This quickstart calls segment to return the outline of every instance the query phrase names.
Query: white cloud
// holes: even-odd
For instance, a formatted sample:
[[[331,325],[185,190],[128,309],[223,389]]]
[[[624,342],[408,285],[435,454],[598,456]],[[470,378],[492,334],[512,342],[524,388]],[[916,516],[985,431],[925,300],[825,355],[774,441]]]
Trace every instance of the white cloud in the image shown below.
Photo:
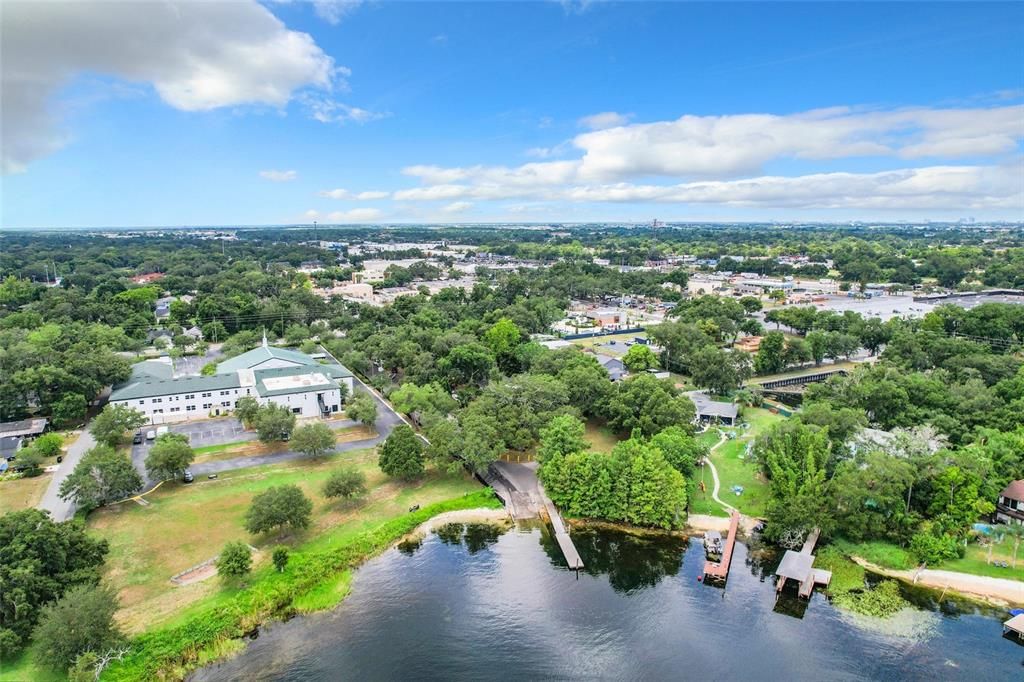
[[[362,0],[312,0],[315,13],[321,18],[333,25],[337,25],[344,18],[356,10],[362,4]]]
[[[390,116],[389,112],[375,112],[353,106],[319,94],[308,94],[303,97],[303,101],[309,108],[312,118],[323,123],[343,123],[352,122],[360,124]]]
[[[113,5],[97,0],[82,0],[74,2],[5,2],[2,29],[3,56],[2,103],[3,124],[2,151],[4,172],[24,171],[28,163],[58,149],[69,139],[52,107],[52,96],[79,73],[100,73],[136,83],[150,84],[165,103],[183,111],[203,111],[229,106],[252,104],[284,106],[301,87],[330,89],[334,78],[343,74],[308,34],[290,30],[263,6],[254,1],[222,2],[130,2]]]
[[[633,114],[622,114],[610,111],[611,112],[603,112],[583,117],[577,123],[582,127],[594,130],[599,130],[626,125],[633,118]]]
[[[465,212],[473,207],[474,203],[466,201],[458,201],[449,204],[442,208],[442,212],[449,214],[457,214]]]
[[[377,220],[383,216],[383,212],[378,209],[372,208],[356,208],[346,211],[335,211],[327,214],[327,220],[340,223],[353,222],[371,222]]]
[[[318,192],[318,196],[339,200],[376,200],[388,198],[391,192],[383,191],[372,191],[352,192],[348,190],[339,188],[340,189],[324,190]]]
[[[258,172],[260,177],[274,182],[285,182],[295,180],[298,176],[297,171],[293,170],[280,171],[278,170],[266,170]]]
[[[1024,174],[1018,166],[935,166],[869,173],[827,173],[790,177],[767,176],[738,180],[683,183],[676,185],[637,185],[625,183],[567,188],[559,197],[573,202],[641,202],[686,203],[785,208],[972,209],[1021,207],[1024,203]]]

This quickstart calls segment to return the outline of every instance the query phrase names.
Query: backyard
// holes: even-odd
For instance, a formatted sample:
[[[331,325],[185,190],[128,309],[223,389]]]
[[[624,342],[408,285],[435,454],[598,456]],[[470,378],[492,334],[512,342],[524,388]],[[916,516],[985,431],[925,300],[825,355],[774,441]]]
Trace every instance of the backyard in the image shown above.
[[[764,517],[768,500],[768,484],[755,464],[746,459],[746,448],[756,437],[784,418],[765,409],[748,407],[743,410],[742,419],[744,423],[749,424],[749,428],[723,428],[723,432],[735,434],[735,438],[725,442],[711,453],[710,458],[718,473],[720,481],[719,498],[749,516]],[[718,516],[728,516],[728,512],[712,499],[713,479],[710,471],[702,467],[698,474],[700,478],[690,503],[690,513]],[[698,437],[709,449],[719,442],[721,436],[718,429],[710,429]],[[744,490],[738,495],[733,492],[732,486],[741,486]],[[699,488],[703,482],[704,492]]]
[[[459,496],[480,486],[468,476],[431,473],[411,485],[394,482],[380,473],[373,450],[361,450],[338,457],[302,460],[223,473],[217,480],[201,479],[190,485],[177,483],[167,484],[146,497],[147,505],[129,502],[96,511],[88,519],[89,530],[107,539],[110,545],[105,578],[118,592],[122,603],[118,618],[127,631],[136,632],[168,618],[189,604],[218,591],[220,582],[216,577],[175,587],[170,577],[215,557],[227,540],[243,540],[256,547],[255,564],[266,562],[271,548],[279,544],[295,546],[312,542],[329,530],[332,539],[366,530],[407,511],[414,504],[423,505]],[[282,536],[252,537],[242,527],[243,518],[253,496],[274,485],[297,484],[314,503],[311,527],[305,531]],[[369,492],[362,503],[328,502],[321,494],[321,485],[331,471],[344,464],[352,464],[366,475]]]

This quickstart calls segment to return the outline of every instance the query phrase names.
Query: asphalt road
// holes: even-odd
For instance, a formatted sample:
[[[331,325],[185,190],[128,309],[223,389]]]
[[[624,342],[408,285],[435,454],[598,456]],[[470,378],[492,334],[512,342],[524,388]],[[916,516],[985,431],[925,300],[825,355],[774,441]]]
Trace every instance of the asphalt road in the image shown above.
[[[72,518],[76,510],[76,506],[71,502],[67,502],[59,498],[59,489],[62,482],[69,476],[84,454],[96,444],[91,434],[84,427],[81,435],[68,448],[39,504],[38,508],[49,511],[54,521],[66,521]]]

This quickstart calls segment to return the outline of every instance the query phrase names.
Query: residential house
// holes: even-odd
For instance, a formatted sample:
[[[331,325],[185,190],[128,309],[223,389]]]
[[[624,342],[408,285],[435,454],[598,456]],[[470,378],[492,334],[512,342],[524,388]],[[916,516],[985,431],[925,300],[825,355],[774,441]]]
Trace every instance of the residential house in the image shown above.
[[[1005,487],[998,498],[995,517],[997,522],[1012,524],[1024,525],[1024,480],[1015,480]]]

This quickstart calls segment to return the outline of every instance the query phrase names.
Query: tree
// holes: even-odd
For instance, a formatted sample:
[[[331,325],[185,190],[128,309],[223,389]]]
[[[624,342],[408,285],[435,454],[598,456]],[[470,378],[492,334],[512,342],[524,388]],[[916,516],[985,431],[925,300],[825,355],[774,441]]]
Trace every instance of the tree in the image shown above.
[[[111,588],[81,584],[71,589],[55,603],[44,607],[40,615],[39,624],[34,633],[35,657],[40,665],[63,672],[68,670],[75,662],[78,656],[86,652],[99,652],[115,647],[125,641],[114,620],[114,615],[118,607],[118,597]]]
[[[54,457],[58,455],[62,452],[63,439],[59,434],[53,433],[48,433],[37,437],[31,446],[44,457]]]
[[[194,452],[188,441],[188,437],[182,434],[168,433],[158,437],[152,446],[145,460],[145,466],[149,477],[154,480],[160,480],[173,479],[184,474],[195,458]]]
[[[277,546],[272,553],[272,561],[275,568],[278,572],[284,572],[289,560],[289,549],[285,546]]]
[[[243,396],[236,401],[235,410],[235,415],[247,428],[251,428],[254,424],[260,409],[260,405],[257,399],[251,396]]]
[[[510,318],[502,318],[487,330],[483,337],[484,342],[494,355],[500,368],[507,373],[514,373],[520,369],[513,362],[513,351],[521,343],[523,335],[518,326]]]
[[[632,372],[640,372],[657,366],[658,362],[657,356],[653,352],[647,345],[641,344],[634,344],[628,350],[622,358],[623,364]]]
[[[79,423],[85,418],[87,411],[87,403],[86,399],[83,395],[76,393],[66,393],[52,406],[51,415],[54,422],[57,426],[64,427]]]
[[[0,597],[0,659],[8,660],[21,650],[37,622],[43,605],[56,601],[70,588],[77,585],[89,585],[97,583],[108,547],[107,541],[88,536],[81,521],[54,523],[46,512],[34,508],[6,513],[0,517],[0,585],[4,585]]]
[[[721,395],[737,389],[750,376],[751,370],[750,355],[741,351],[728,352],[713,346],[706,346],[694,353],[690,362],[690,376],[696,386],[707,389],[713,393]]]
[[[270,488],[254,497],[245,519],[245,528],[252,534],[267,532],[275,529],[287,527],[298,530],[308,527],[312,511],[312,502],[306,497],[298,486],[287,484]]]
[[[351,467],[345,467],[332,472],[326,480],[323,487],[323,496],[330,499],[336,498],[351,499],[363,496],[366,491],[366,477],[361,471]]]
[[[218,363],[214,362],[209,362],[204,364],[199,373],[203,376],[213,376],[217,373]]]
[[[362,423],[367,426],[373,426],[377,419],[377,405],[375,400],[369,395],[365,393],[360,393],[353,396],[348,403],[345,410],[347,416],[351,419]]]
[[[379,465],[382,471],[389,476],[409,480],[416,478],[422,475],[424,469],[423,442],[407,424],[396,427],[381,446],[379,456]]]
[[[1012,568],[1016,570],[1016,564],[1019,548],[1021,543],[1024,538],[1024,526],[1017,524],[1009,524],[1003,529],[1003,533],[1011,538],[1013,542],[1012,561]]]
[[[124,499],[138,491],[143,485],[142,479],[128,458],[107,445],[98,445],[85,453],[73,471],[61,484],[59,491],[60,497],[65,500],[73,500],[79,508],[88,511],[107,504]]]
[[[708,447],[695,438],[685,429],[675,426],[671,426],[654,435],[650,440],[650,444],[661,452],[667,462],[675,469],[688,478],[692,475],[697,465],[709,452]]]
[[[293,431],[291,439],[291,447],[297,451],[313,457],[320,457],[332,451],[336,444],[335,434],[329,426],[321,422],[315,422],[310,424],[298,427]]]
[[[472,342],[455,346],[448,354],[438,362],[438,370],[446,385],[451,389],[469,385],[482,385],[487,379],[496,361],[488,348],[479,343]]]
[[[94,418],[90,428],[90,432],[98,442],[115,448],[123,444],[126,434],[135,430],[146,424],[148,420],[143,413],[127,406],[118,404],[108,404],[99,415]]]
[[[250,572],[252,564],[251,548],[246,543],[239,541],[232,541],[225,544],[215,563],[219,574],[230,578],[242,576]]]
[[[743,296],[738,301],[748,315],[752,314],[761,310],[763,307],[760,299],[754,296]]]
[[[689,428],[695,416],[695,408],[692,401],[686,395],[680,395],[678,391],[670,382],[661,380],[648,373],[643,373],[619,383],[615,392],[609,400],[608,411],[608,423],[613,429],[630,432],[634,429],[640,429],[641,433],[649,436],[671,426]]]
[[[585,437],[585,428],[582,421],[570,415],[561,415],[553,418],[548,423],[540,432],[540,444],[537,450],[537,460],[542,462],[551,457],[562,456],[576,452],[581,452],[587,449],[589,444]]]
[[[831,502],[825,468],[830,458],[830,448],[826,431],[805,425],[781,423],[757,440],[755,446],[755,453],[770,478],[770,498],[767,512],[768,522],[765,533],[768,538],[776,541],[787,534],[804,537],[816,526],[827,538],[834,526],[830,512]]]
[[[269,403],[260,407],[254,420],[254,424],[259,440],[264,443],[289,440],[296,423],[296,416],[287,406]]]
[[[785,345],[785,337],[781,332],[773,331],[765,334],[761,341],[759,348],[754,358],[754,370],[759,374],[774,374],[782,371],[785,367],[785,362],[783,358],[783,353]]]
[[[410,382],[406,382],[388,396],[397,411],[410,415],[417,414],[419,424],[424,424],[450,413],[457,408],[458,404],[445,389],[436,383],[432,383],[420,386]]]
[[[40,473],[44,459],[43,455],[34,445],[22,449],[18,451],[15,463],[16,468],[23,470],[29,476],[35,476]]]

